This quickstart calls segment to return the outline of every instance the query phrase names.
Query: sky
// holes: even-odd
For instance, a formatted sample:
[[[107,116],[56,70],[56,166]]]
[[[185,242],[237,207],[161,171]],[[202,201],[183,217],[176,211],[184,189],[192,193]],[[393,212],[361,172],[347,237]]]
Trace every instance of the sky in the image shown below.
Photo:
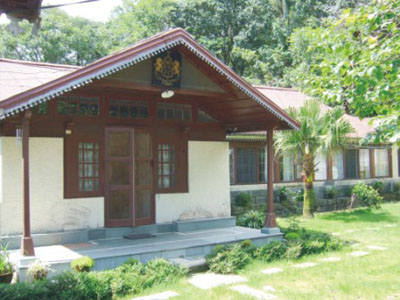
[[[87,18],[94,21],[100,21],[104,22],[108,19],[113,9],[114,8],[122,3],[122,0],[102,0],[90,3],[86,3],[74,5],[64,7],[60,8],[65,11],[72,16],[79,16]],[[42,6],[49,5],[53,5],[71,3],[77,2],[80,0],[43,0]],[[8,20],[3,13],[0,17],[0,24],[8,23]]]

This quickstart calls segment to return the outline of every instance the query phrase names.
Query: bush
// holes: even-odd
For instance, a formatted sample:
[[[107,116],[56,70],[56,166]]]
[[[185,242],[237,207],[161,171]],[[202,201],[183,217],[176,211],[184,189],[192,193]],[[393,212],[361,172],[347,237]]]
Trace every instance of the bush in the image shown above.
[[[326,187],[325,192],[325,197],[328,199],[334,199],[336,197],[338,192],[336,188],[332,186],[333,187]]]
[[[298,233],[294,232],[290,232],[285,235],[285,239],[290,242],[291,241],[298,241],[300,239],[300,235]]]
[[[41,260],[36,260],[35,262],[30,265],[27,271],[28,276],[29,276],[35,281],[37,281],[45,279],[47,277],[48,273],[50,270],[49,265],[45,263],[40,261]]]
[[[252,204],[252,199],[250,194],[246,193],[241,193],[237,195],[235,199],[235,202],[237,206],[242,207],[248,209],[246,208],[251,208]]]
[[[74,271],[79,273],[82,272],[89,272],[94,266],[94,260],[91,258],[87,256],[86,256],[75,259],[71,263],[71,267]]]
[[[157,259],[144,264],[140,263],[134,260],[130,260],[115,269],[98,272],[64,272],[54,277],[51,280],[45,279],[31,283],[18,283],[0,288],[0,299],[17,300],[107,300],[125,296],[129,294],[135,294],[162,282],[171,282],[187,274],[187,269],[175,265],[163,259]]]
[[[256,253],[257,258],[263,261],[271,262],[283,258],[286,252],[288,247],[286,243],[285,242],[277,241],[273,241],[257,249],[257,255]]]
[[[278,198],[280,201],[281,202],[287,201],[288,199],[288,191],[286,187],[280,187],[279,189],[278,187],[277,195],[278,193]]]
[[[249,246],[242,247],[242,244],[236,244],[234,245],[230,245],[219,247],[213,251],[211,255],[207,256],[207,263],[211,271],[214,272],[223,274],[234,273],[241,269],[245,266],[250,262],[250,256],[246,251]]]
[[[291,260],[298,259],[302,254],[302,244],[298,242],[292,242],[294,243],[289,243],[288,247],[284,255],[284,258]]]
[[[370,207],[380,208],[383,198],[383,197],[379,195],[378,191],[373,188],[373,187],[360,182],[353,188],[352,192],[355,197],[359,201],[364,205]]]
[[[385,182],[376,180],[374,181],[369,185],[373,188],[382,196],[384,192],[384,183]]]
[[[245,213],[237,218],[237,225],[240,226],[251,228],[260,229],[264,226],[265,220],[265,213],[261,211],[252,210]]]

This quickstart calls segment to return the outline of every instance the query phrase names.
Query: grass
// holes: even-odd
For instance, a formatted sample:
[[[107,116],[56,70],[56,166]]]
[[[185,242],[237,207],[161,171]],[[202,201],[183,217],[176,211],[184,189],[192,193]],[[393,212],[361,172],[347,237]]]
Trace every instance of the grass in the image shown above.
[[[276,289],[275,295],[280,299],[333,299],[337,300],[342,299],[400,299],[400,203],[390,203],[382,205],[382,209],[363,209],[342,212],[319,214],[315,218],[305,220],[299,219],[301,226],[307,229],[338,234],[340,238],[353,242],[352,246],[339,252],[313,256],[309,256],[297,261],[280,261],[272,263],[254,262],[238,274],[248,278],[248,285],[261,290],[266,285],[270,285]],[[177,292],[180,296],[171,299],[211,300],[230,299],[254,299],[230,290],[229,285],[205,291],[192,286],[185,278],[172,285],[162,285],[146,291],[146,295],[171,290]],[[316,267],[304,269],[293,268],[294,264],[307,261],[320,263]],[[271,267],[281,267],[285,272],[272,275],[261,274],[261,270]],[[336,256],[341,258],[341,262],[318,262],[322,257]],[[362,257],[354,257],[347,255],[353,251],[368,251],[370,255]],[[369,250],[365,247],[369,245],[374,245],[386,247],[386,251]],[[278,223],[283,226],[287,226],[290,219],[279,219]],[[130,300],[133,296],[125,298]]]

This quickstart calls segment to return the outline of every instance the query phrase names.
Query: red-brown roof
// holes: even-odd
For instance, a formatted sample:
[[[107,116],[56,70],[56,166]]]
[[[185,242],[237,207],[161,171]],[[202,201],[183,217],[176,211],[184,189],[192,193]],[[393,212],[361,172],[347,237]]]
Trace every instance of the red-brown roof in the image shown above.
[[[75,70],[76,70],[80,67],[65,65],[31,62],[7,59],[0,58],[0,102],[8,98],[20,93],[41,85],[48,82],[70,73]]]
[[[306,101],[310,98],[298,90],[290,88],[271,87],[265,86],[255,86],[258,90],[280,107],[286,110],[290,107],[298,109],[303,106]],[[373,126],[369,124],[370,119],[366,118],[361,120],[360,118],[346,114],[345,113],[344,118],[350,122],[354,129],[354,132],[348,135],[351,138],[363,138],[369,133],[373,132],[374,130]],[[321,111],[327,111],[332,108],[322,103],[321,104]]]
[[[299,124],[277,105],[245,81],[228,67],[195,41],[191,35],[181,28],[177,28],[164,32],[142,41],[126,49],[107,56],[84,67],[75,69],[70,72],[66,69],[64,75],[56,76],[52,79],[29,89],[21,89],[19,93],[3,99],[0,103],[0,120],[30,108],[37,104],[54,98],[64,93],[85,85],[89,84],[95,80],[101,79],[105,77],[146,59],[150,58],[158,53],[177,46],[182,46],[189,50],[202,60],[208,68],[211,68],[223,76],[234,86],[240,90],[252,100],[269,111],[275,117],[284,122],[286,128],[298,129]],[[51,72],[46,75],[51,77]]]

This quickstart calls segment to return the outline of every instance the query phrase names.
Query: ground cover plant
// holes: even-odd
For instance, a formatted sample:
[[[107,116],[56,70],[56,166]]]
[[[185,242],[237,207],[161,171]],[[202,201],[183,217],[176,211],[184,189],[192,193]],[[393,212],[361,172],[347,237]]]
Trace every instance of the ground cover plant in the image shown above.
[[[129,294],[134,295],[161,283],[172,283],[187,274],[187,269],[182,267],[177,266],[163,259],[156,259],[143,264],[135,260],[131,259],[115,269],[95,272],[82,271],[81,267],[79,272],[64,272],[50,279],[41,278],[41,280],[29,283],[18,283],[10,285],[0,285],[0,299],[15,300],[104,300],[119,298]],[[91,264],[90,259],[86,258],[75,263],[74,266],[78,264],[86,266]]]
[[[257,247],[252,244],[250,240],[246,240],[241,243],[230,245],[217,246],[210,255],[207,256],[207,261],[210,271],[223,274],[236,273],[248,265],[253,260],[258,260],[267,262],[271,262],[284,259],[292,260],[300,258],[307,255],[324,253],[324,252],[341,250],[347,243],[326,233],[322,233],[314,230],[307,230],[298,226],[292,219],[288,227],[281,228],[284,233],[284,239],[281,241],[273,241],[261,247]]]

